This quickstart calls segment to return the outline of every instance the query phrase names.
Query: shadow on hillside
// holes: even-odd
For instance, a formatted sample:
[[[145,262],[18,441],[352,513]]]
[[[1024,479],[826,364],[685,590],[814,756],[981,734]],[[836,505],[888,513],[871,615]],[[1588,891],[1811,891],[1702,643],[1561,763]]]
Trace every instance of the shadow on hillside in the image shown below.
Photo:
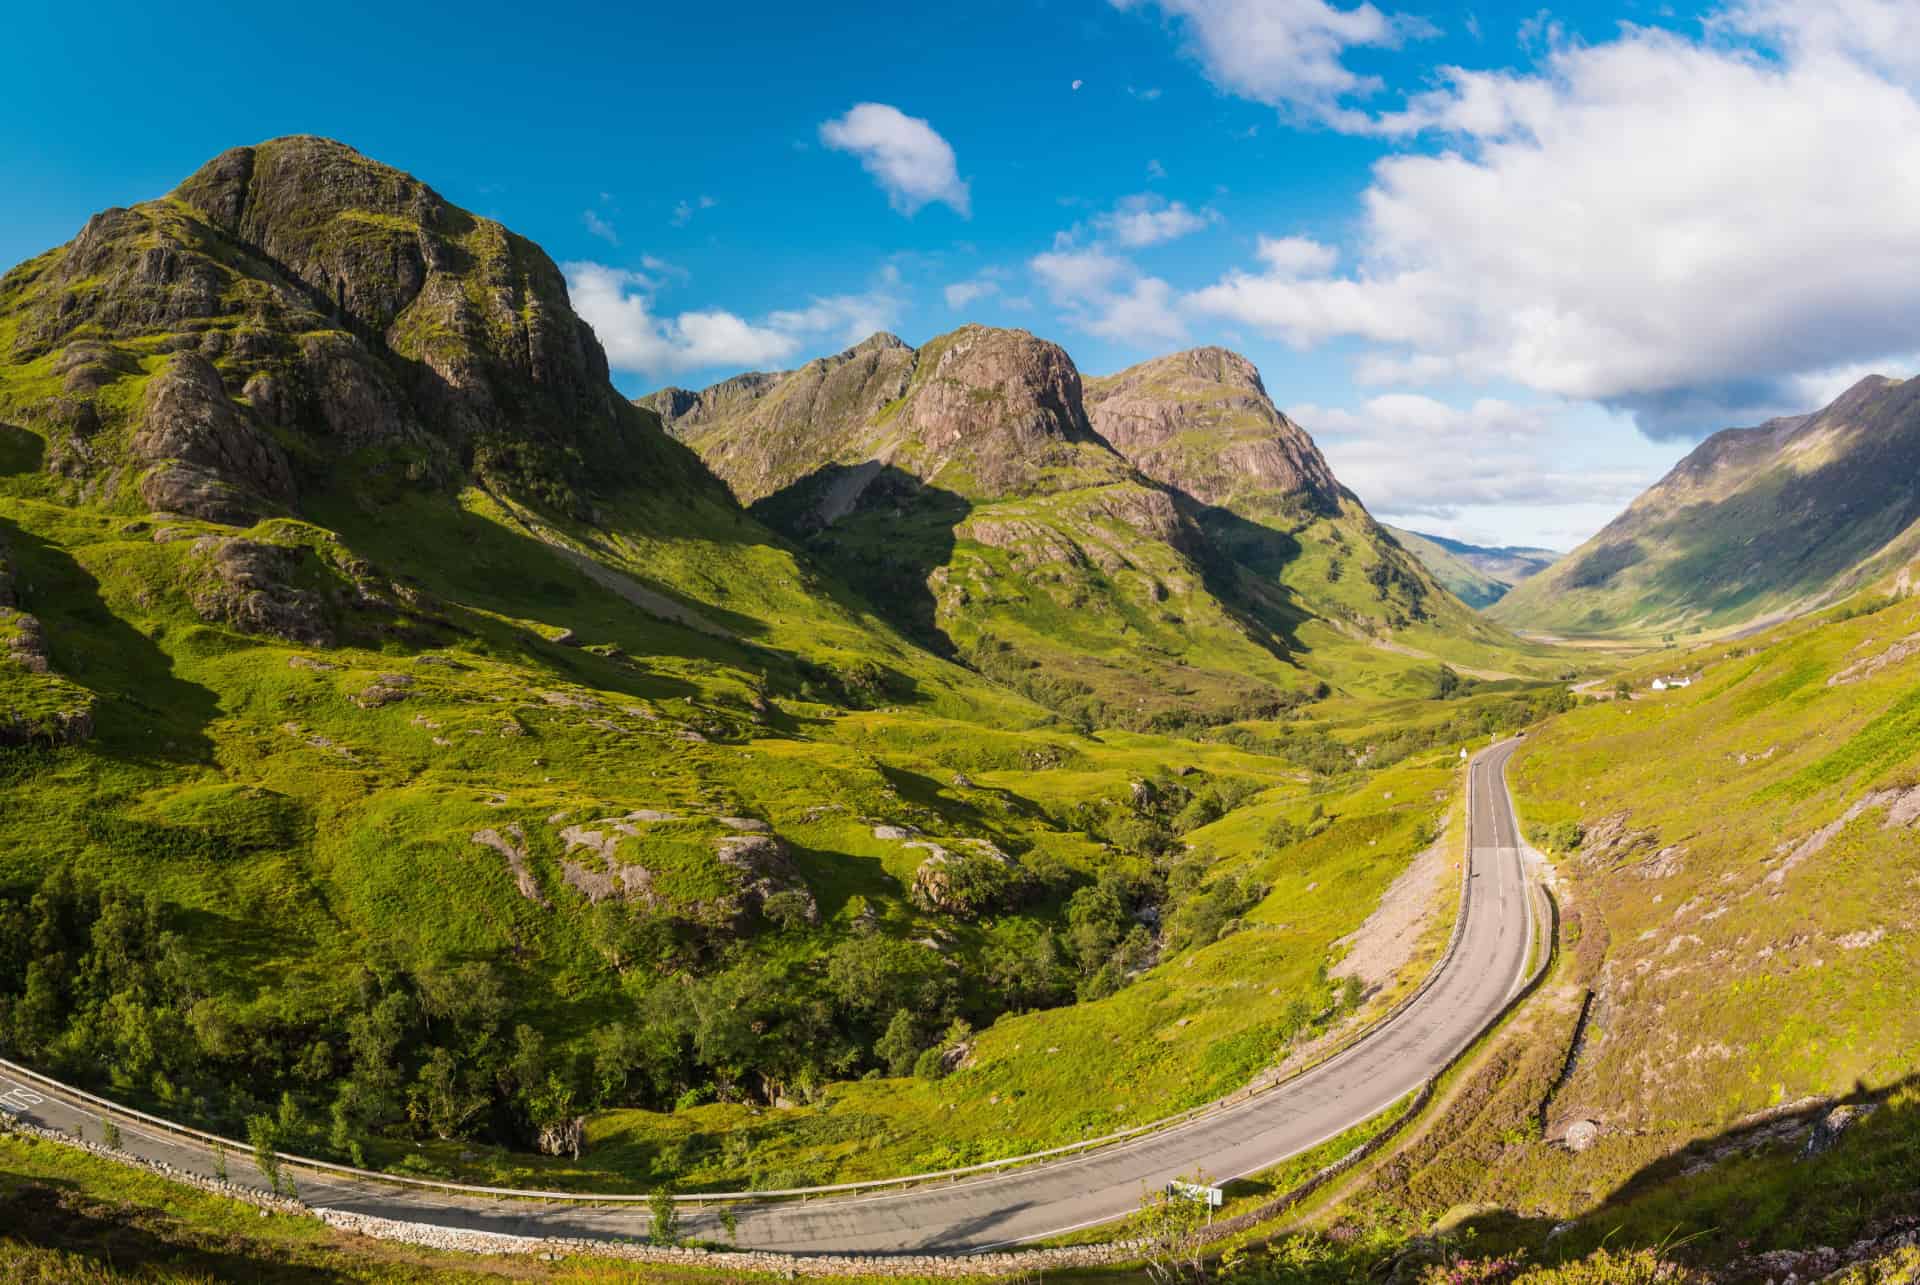
[[[812,848],[789,841],[793,863],[814,896],[823,922],[833,920],[854,896],[864,897],[869,903],[884,903],[902,898],[906,892],[900,880],[888,873],[880,859]]]
[[[46,445],[39,435],[17,426],[0,423],[0,476],[37,473],[41,469]]]
[[[1283,530],[1247,519],[1226,509],[1206,505],[1181,491],[1175,496],[1204,534],[1207,543],[1199,560],[1207,589],[1220,601],[1241,614],[1254,640],[1282,659],[1292,661],[1303,648],[1296,634],[1300,626],[1313,617],[1283,584],[1282,573],[1303,552],[1298,540]]]
[[[262,1256],[245,1241],[191,1229],[161,1212],[130,1204],[110,1205],[87,1195],[73,1181],[44,1178],[18,1179],[0,1191],[0,1227],[21,1243],[87,1258],[102,1273],[188,1272],[206,1273],[209,1279],[240,1281],[268,1279],[300,1285],[323,1285],[361,1279],[362,1275]],[[49,1273],[45,1280],[65,1279]],[[49,1272],[65,1269],[48,1265]]]
[[[950,660],[956,655],[956,647],[937,622],[938,599],[928,585],[929,575],[950,563],[956,542],[955,529],[971,512],[971,504],[959,494],[928,485],[898,467],[871,461],[858,465],[829,465],[754,504],[749,512],[820,557],[843,585],[860,585],[859,602],[919,644]]]
[[[212,690],[174,676],[174,659],[151,638],[112,612],[99,580],[68,552],[0,517],[0,544],[12,550],[20,608],[40,618],[54,671],[101,697],[94,712],[93,749],[129,757],[183,763],[211,762],[214,747],[205,730],[219,713],[219,699]]]
[[[1469,1237],[1488,1249],[1522,1245],[1543,1261],[1577,1258],[1605,1245],[1614,1248],[1677,1246],[1670,1254],[1704,1266],[1718,1266],[1749,1252],[1834,1246],[1920,1224],[1920,1101],[1913,1100],[1920,1072],[1878,1091],[1857,1087],[1836,1102],[1770,1113],[1680,1147],[1638,1169],[1594,1200],[1573,1225],[1556,1234],[1560,1220],[1501,1209],[1481,1211],[1452,1227],[1451,1237]],[[1816,1125],[1838,1104],[1878,1108],[1842,1133],[1831,1150],[1811,1158],[1802,1152]]]

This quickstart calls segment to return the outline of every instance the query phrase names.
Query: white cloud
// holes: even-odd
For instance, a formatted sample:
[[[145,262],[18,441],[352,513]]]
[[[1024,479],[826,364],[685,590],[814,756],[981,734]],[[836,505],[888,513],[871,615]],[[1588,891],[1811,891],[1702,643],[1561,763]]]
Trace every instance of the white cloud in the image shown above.
[[[1920,78],[1920,9],[1908,0],[1771,0],[1735,0],[1711,24],[1719,30],[1758,35],[1802,60],[1830,55],[1855,60],[1909,81]]]
[[[949,309],[957,311],[963,310],[978,301],[996,294],[1000,287],[995,281],[976,279],[949,284],[944,290],[944,298]]]
[[[1187,335],[1186,327],[1174,307],[1174,291],[1170,284],[1156,277],[1144,276],[1136,279],[1126,292],[1111,295],[1099,301],[1099,307],[1081,322],[1081,328],[1094,335],[1124,343],[1144,344],[1156,341],[1180,341]]]
[[[1058,246],[1054,250],[1034,256],[1029,265],[1056,302],[1071,303],[1108,289],[1116,280],[1132,274],[1133,268],[1127,260],[1098,249],[1080,249]]]
[[[1296,236],[1273,238],[1263,236],[1258,238],[1256,255],[1265,264],[1269,275],[1283,279],[1330,272],[1338,258],[1336,249],[1307,238]]]
[[[1350,47],[1396,47],[1404,41],[1438,34],[1431,24],[1421,19],[1383,13],[1370,2],[1343,9],[1321,0],[1110,0],[1117,9],[1128,10],[1154,6],[1183,28],[1187,52],[1199,61],[1207,77],[1217,88],[1303,117],[1343,127],[1366,118],[1344,105],[1346,99],[1367,96],[1382,87],[1378,78],[1356,74],[1342,62]]]
[[[1129,95],[1146,102],[1157,101],[1162,95],[1162,90],[1156,87],[1137,89],[1132,86],[1128,86],[1127,91]]]
[[[606,241],[610,244],[616,246],[620,243],[616,231],[610,222],[604,220],[593,210],[583,211],[583,221],[589,234]]]
[[[814,297],[806,308],[779,311],[769,314],[767,321],[772,329],[797,335],[827,337],[851,346],[880,331],[891,331],[897,328],[901,305],[899,299],[881,290],[864,293]]]
[[[653,311],[659,281],[642,273],[584,261],[562,264],[574,308],[593,327],[614,368],[659,377],[712,368],[762,368],[786,363],[812,342],[852,343],[895,324],[900,302],[882,292],[814,298],[806,308],[774,312],[757,324],[722,310],[686,311],[669,318]]]
[[[1354,410],[1299,404],[1286,412],[1315,436],[1339,478],[1377,514],[1396,518],[1453,519],[1464,509],[1516,506],[1563,506],[1598,502],[1615,511],[1658,476],[1638,459],[1612,467],[1580,467],[1568,457],[1583,427],[1562,422],[1563,409],[1484,397],[1462,408],[1423,395],[1402,393],[1373,397]]]
[[[1030,259],[1029,266],[1055,304],[1064,309],[1064,321],[1083,331],[1116,341],[1141,345],[1184,337],[1186,329],[1176,309],[1173,287],[1159,278],[1142,275],[1132,261],[1097,247],[1076,248],[1063,236],[1054,249]]]
[[[1161,162],[1157,159],[1150,159],[1147,165],[1147,173],[1150,178],[1157,179],[1163,179],[1167,177],[1167,172]]]
[[[1875,374],[1898,379],[1905,379],[1920,371],[1920,351],[1888,355],[1884,358],[1848,363],[1825,370],[1806,373],[1795,377],[1794,384],[1800,396],[1799,404],[1807,409],[1824,408],[1863,379]]]
[[[907,116],[892,105],[860,102],[841,117],[821,124],[819,135],[826,147],[854,154],[887,194],[894,209],[909,216],[931,202],[943,202],[964,218],[970,215],[969,185],[959,178],[953,148],[925,119]]]
[[[1111,213],[1098,216],[1093,220],[1095,227],[1119,246],[1138,249],[1176,239],[1198,231],[1217,219],[1218,215],[1210,210],[1195,212],[1179,201],[1169,203],[1157,195],[1141,194],[1122,199]]]
[[[1071,82],[1071,88],[1074,92],[1080,90],[1084,84],[1084,80],[1076,79]]]
[[[1807,407],[1800,380],[1884,354],[1910,353],[1920,329],[1920,295],[1910,280],[1920,245],[1920,101],[1878,59],[1851,52],[1852,36],[1793,5],[1754,0],[1725,18],[1709,41],[1631,26],[1614,42],[1557,47],[1534,75],[1447,70],[1441,86],[1372,126],[1385,134],[1444,133],[1451,147],[1381,160],[1364,199],[1364,226],[1349,269],[1338,274],[1291,252],[1254,270],[1233,272],[1183,301],[1190,309],[1252,326],[1300,346],[1348,335],[1378,345],[1357,367],[1363,380],[1498,379],[1631,412],[1648,435],[1679,438]],[[1868,0],[1838,0],[1856,17],[1880,15],[1898,35],[1911,11]],[[1773,49],[1732,41],[1729,31],[1775,42]]]

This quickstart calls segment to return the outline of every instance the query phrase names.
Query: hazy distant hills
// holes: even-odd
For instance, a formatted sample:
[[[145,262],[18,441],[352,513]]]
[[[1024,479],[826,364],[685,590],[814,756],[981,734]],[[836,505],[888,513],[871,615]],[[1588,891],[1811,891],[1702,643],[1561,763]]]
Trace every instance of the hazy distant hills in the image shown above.
[[[1920,550],[1920,381],[1866,377],[1820,412],[1774,420],[1754,428],[1725,430],[1707,439],[1609,525],[1546,572],[1522,583],[1490,610],[1491,617],[1516,628],[1566,635],[1723,629],[1805,610],[1880,579]]]
[[[1562,555],[1550,549],[1523,546],[1486,547],[1390,526],[1386,527],[1409,552],[1413,553],[1446,588],[1470,606],[1483,609],[1500,600],[1518,583],[1544,570]]]

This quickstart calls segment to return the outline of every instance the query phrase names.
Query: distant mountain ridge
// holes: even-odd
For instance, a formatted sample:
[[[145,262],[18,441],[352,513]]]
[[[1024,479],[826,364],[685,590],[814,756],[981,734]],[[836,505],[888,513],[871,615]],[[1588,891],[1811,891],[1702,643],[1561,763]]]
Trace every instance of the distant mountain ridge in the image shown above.
[[[1713,434],[1603,529],[1548,571],[1522,584],[1491,610],[1492,617],[1517,628],[1571,635],[1735,628],[1815,608],[1893,573],[1920,551],[1920,380],[1896,381],[1879,375],[1864,378],[1822,410]]]
[[[1553,550],[1526,546],[1485,547],[1430,534],[1387,526],[1392,535],[1427,567],[1441,583],[1468,605],[1481,610],[1500,600],[1519,582],[1547,568],[1562,555]]]

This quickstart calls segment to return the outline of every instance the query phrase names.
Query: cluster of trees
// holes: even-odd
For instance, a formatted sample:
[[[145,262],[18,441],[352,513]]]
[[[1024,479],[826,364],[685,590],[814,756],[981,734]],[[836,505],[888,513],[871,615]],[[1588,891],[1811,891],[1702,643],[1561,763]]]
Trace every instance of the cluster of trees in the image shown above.
[[[664,1109],[717,1096],[804,1100],[832,1080],[887,1074],[945,1075],[973,1029],[1000,1015],[1111,995],[1167,947],[1196,948],[1216,940],[1265,893],[1257,883],[1233,876],[1209,880],[1210,858],[1187,850],[1180,837],[1236,808],[1259,787],[1255,781],[1163,772],[1137,784],[1126,800],[1076,809],[1071,820],[1117,849],[1098,880],[1076,886],[1063,870],[1035,885],[1059,907],[1057,920],[1004,913],[946,950],[902,939],[857,915],[855,931],[794,952],[610,901],[594,909],[584,928],[611,971],[606,1018],[576,1040],[550,1039],[516,1004],[539,984],[511,963],[397,958],[369,947],[338,986],[243,1003],[221,979],[221,961],[195,950],[184,913],[147,894],[55,868],[30,895],[0,898],[0,1051],[257,1142],[360,1162],[374,1137],[473,1138],[551,1149],[586,1111],[620,1105]],[[781,937],[814,932],[804,906],[769,902],[764,912]]]
[[[514,975],[489,962],[399,961],[370,950],[339,995],[243,1006],[211,983],[217,971],[193,950],[174,912],[147,894],[95,883],[61,867],[28,898],[0,899],[0,1050],[76,1081],[98,1084],[221,1129],[358,1162],[370,1137],[483,1138],[524,1147],[554,1136],[587,1110],[621,1105],[663,1108],[716,1096],[805,1098],[831,1080],[872,1074],[945,1073],[945,1053],[1002,1012],[1039,1008],[1108,993],[1154,955],[1154,936],[1134,918],[1154,884],[1117,875],[1078,889],[1067,902],[1060,931],[1027,917],[1006,916],[984,930],[981,949],[962,959],[868,926],[807,957],[771,956],[746,944],[694,946],[660,922],[597,920],[598,934],[622,934],[619,1017],[562,1046],[516,1016]]]

